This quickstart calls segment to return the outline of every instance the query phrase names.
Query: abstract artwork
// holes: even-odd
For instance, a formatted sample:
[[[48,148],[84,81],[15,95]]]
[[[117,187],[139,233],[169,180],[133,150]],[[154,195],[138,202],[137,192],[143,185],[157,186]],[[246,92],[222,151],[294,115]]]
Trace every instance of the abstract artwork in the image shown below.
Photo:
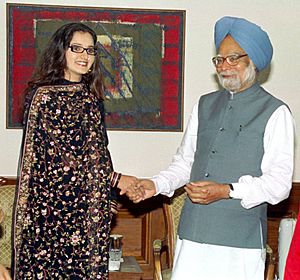
[[[185,10],[160,10],[78,7],[14,4],[7,4],[8,46],[7,97],[7,128],[20,128],[22,125],[24,90],[44,47],[52,35],[61,25],[71,22],[81,22],[92,28],[97,34],[101,68],[104,77],[105,95],[106,125],[108,129],[129,130],[182,131],[184,66]]]

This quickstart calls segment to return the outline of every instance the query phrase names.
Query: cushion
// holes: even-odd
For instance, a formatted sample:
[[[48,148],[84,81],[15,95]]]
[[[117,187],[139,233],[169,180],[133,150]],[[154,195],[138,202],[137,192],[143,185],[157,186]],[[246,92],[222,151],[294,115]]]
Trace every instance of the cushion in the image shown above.
[[[162,270],[162,279],[165,280],[171,280],[172,273],[172,269],[164,269],[166,270]]]
[[[6,185],[0,187],[0,208],[3,213],[3,220],[0,226],[0,263],[6,267],[11,267],[11,250],[12,250],[11,246],[12,224],[13,208],[14,202],[16,185]]]

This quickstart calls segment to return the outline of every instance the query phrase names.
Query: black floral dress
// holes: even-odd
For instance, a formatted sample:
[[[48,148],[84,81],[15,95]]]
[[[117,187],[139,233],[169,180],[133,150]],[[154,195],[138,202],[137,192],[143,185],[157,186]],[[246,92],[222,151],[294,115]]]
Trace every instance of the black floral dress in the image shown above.
[[[83,83],[77,84],[66,84],[40,87],[36,91],[32,99],[25,127],[15,214],[14,231],[14,279],[108,279],[108,241],[111,219],[111,188],[118,183],[119,174],[113,172],[110,155],[108,150],[105,126],[99,109],[102,105],[100,100],[93,96]]]

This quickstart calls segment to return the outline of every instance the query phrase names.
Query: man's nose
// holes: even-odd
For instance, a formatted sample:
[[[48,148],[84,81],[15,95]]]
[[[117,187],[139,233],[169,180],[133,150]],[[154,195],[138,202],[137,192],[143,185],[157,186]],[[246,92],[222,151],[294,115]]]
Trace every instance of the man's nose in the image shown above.
[[[232,68],[232,66],[228,63],[226,59],[225,59],[223,63],[219,66],[219,69],[222,71],[227,70]]]

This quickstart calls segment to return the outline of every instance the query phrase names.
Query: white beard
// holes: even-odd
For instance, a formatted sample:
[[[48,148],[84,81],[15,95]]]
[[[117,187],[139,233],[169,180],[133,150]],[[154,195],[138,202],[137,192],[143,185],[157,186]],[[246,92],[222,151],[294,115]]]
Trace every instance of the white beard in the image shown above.
[[[218,73],[218,78],[221,85],[226,89],[232,92],[238,92],[242,87],[243,86],[247,84],[252,85],[256,78],[256,69],[252,61],[251,61],[249,65],[245,70],[242,80],[240,78],[237,71],[225,71]],[[223,75],[235,75],[235,77],[228,78],[224,78]]]

